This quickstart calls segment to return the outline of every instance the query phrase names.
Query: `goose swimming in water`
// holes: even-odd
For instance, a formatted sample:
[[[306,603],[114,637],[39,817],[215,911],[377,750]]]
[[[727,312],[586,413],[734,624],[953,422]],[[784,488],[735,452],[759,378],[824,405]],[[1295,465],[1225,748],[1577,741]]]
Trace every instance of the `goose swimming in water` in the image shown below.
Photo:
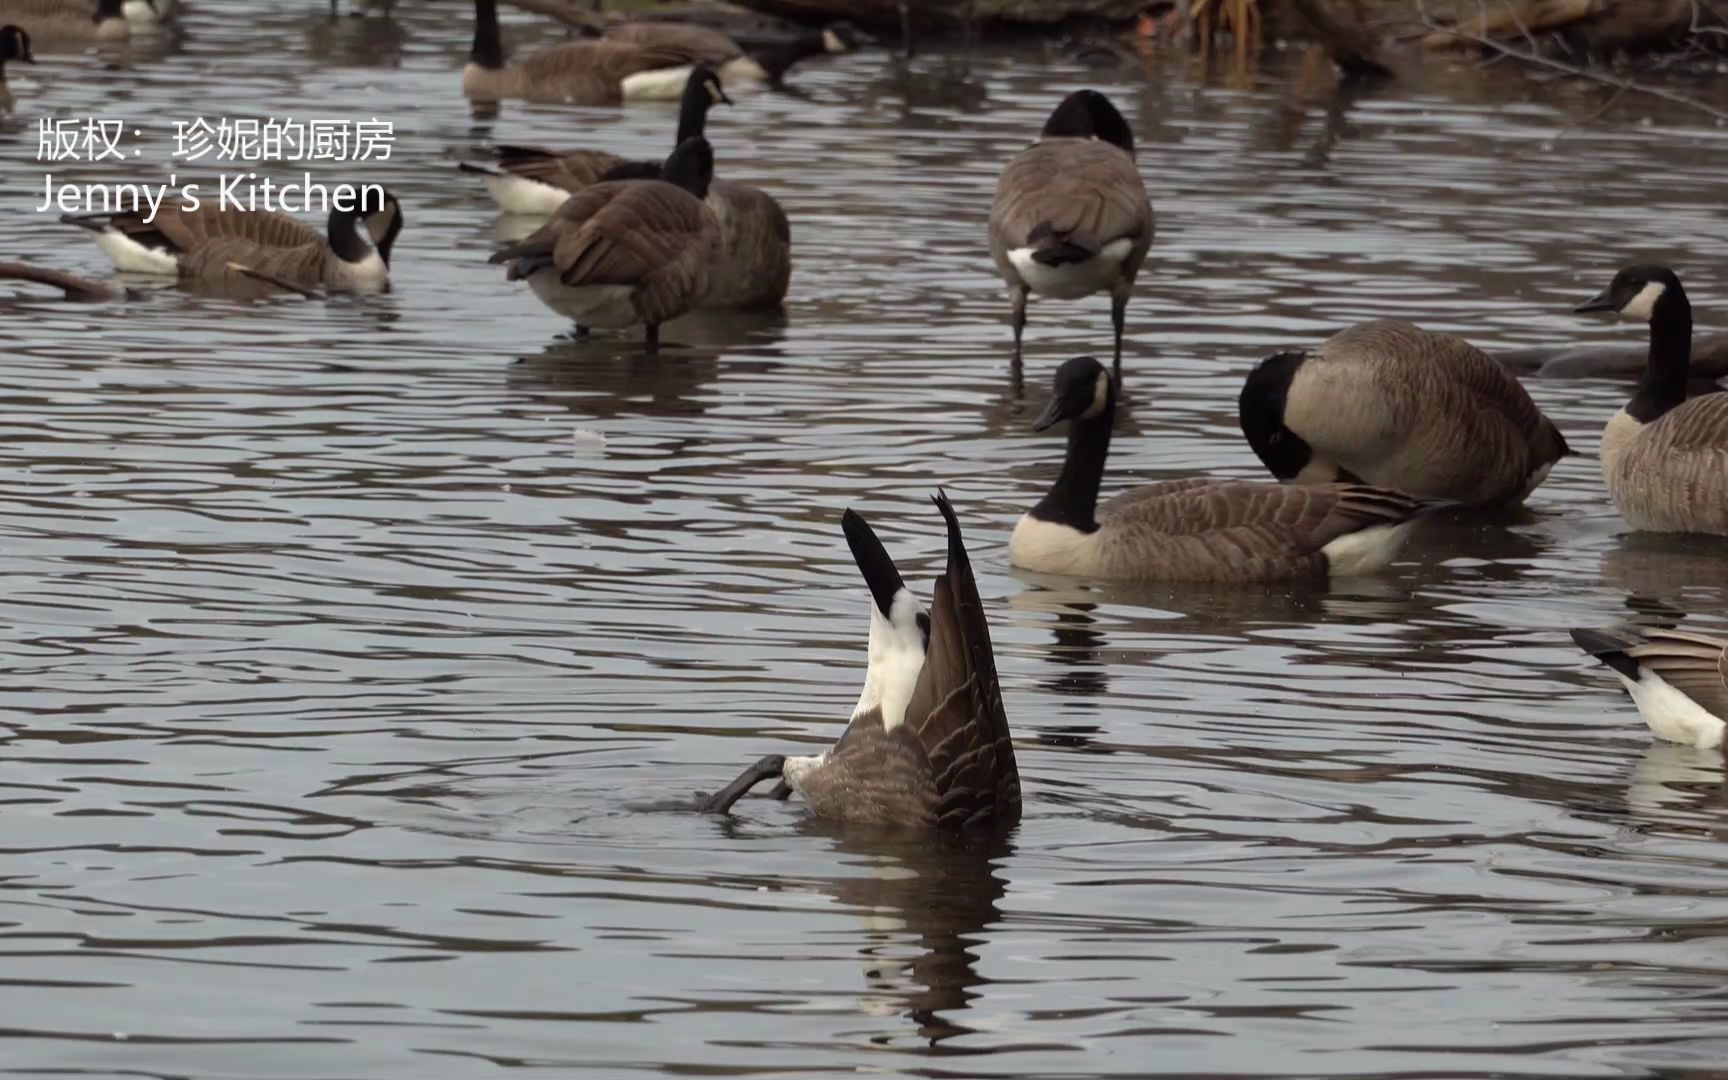
[[[1577,645],[1616,673],[1656,738],[1705,749],[1722,747],[1728,726],[1728,635],[1676,630],[1623,628],[1615,630],[1573,629],[1570,634]]]
[[[948,526],[947,566],[936,582],[929,614],[905,586],[895,565],[865,520],[849,509],[841,520],[848,544],[873,597],[865,686],[846,730],[832,748],[816,757],[765,757],[699,807],[705,812],[724,813],[756,783],[777,778],[804,798],[816,816],[852,823],[942,829],[1001,828],[1016,823],[1022,810],[1019,777],[994,662],[987,624],[955,512],[944,493],[934,499]]]

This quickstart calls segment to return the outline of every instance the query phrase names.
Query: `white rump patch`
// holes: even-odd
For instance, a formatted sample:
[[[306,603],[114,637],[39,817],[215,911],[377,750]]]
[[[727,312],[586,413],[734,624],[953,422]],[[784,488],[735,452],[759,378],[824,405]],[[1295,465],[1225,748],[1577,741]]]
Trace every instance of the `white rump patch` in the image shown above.
[[[553,266],[532,273],[529,283],[536,296],[550,309],[586,327],[598,329],[624,329],[638,324],[642,321],[630,301],[636,288],[629,285],[598,285],[571,287],[559,281],[559,271]]]
[[[622,96],[627,100],[677,100],[682,97],[692,70],[692,64],[678,67],[661,68],[637,73],[624,78],[620,84]]]
[[[1029,246],[1010,250],[1007,257],[1019,277],[1033,293],[1057,299],[1076,299],[1111,289],[1120,278],[1122,262],[1132,248],[1133,242],[1125,237],[1105,245],[1097,256],[1082,263],[1051,266],[1039,262],[1033,258],[1034,247]]]
[[[906,709],[924,664],[926,648],[918,617],[925,609],[909,591],[903,588],[895,594],[891,606],[891,617],[884,617],[872,598],[866,681],[853,714],[853,718],[880,707],[884,730],[891,731],[905,720]]]
[[[1640,667],[1640,677],[1635,681],[1620,674],[1621,681],[1655,737],[1668,741],[1687,744],[1699,749],[1722,747],[1727,723],[1709,712],[1647,668]]]
[[[1335,539],[1321,549],[1328,561],[1329,573],[1333,576],[1349,576],[1374,573],[1384,569],[1393,561],[1416,524],[1413,520],[1393,524],[1372,526]]]
[[[149,247],[114,229],[110,228],[95,234],[95,243],[111,260],[119,271],[157,275],[178,275],[178,255],[164,249]]]
[[[510,174],[485,176],[486,189],[503,213],[546,218],[555,213],[570,196],[570,192],[546,183]]]
[[[1629,321],[1648,322],[1652,317],[1655,304],[1667,291],[1664,283],[1652,281],[1646,284],[1620,311],[1620,318]]]

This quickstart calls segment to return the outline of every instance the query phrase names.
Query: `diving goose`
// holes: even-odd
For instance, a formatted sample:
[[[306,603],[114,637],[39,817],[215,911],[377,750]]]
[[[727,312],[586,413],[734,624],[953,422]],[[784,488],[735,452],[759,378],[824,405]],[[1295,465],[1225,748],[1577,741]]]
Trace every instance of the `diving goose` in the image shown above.
[[[17,25],[0,25],[0,114],[11,112],[15,104],[15,98],[5,77],[5,65],[9,60],[35,64],[29,34]]]
[[[1048,118],[1039,140],[1013,158],[1000,176],[988,225],[991,255],[1011,294],[1015,363],[1019,363],[1030,294],[1060,299],[1079,299],[1102,291],[1111,294],[1115,369],[1120,372],[1126,308],[1133,286],[1154,238],[1154,211],[1134,161],[1133,135],[1126,121],[1105,96],[1089,89],[1070,93]]]
[[[363,185],[358,200],[333,200],[326,236],[285,213],[223,208],[214,200],[203,200],[197,209],[164,205],[149,224],[140,209],[109,214],[65,215],[60,220],[95,233],[96,243],[121,271],[174,276],[217,284],[232,280],[231,274],[266,280],[303,293],[319,288],[362,295],[387,291],[389,255],[404,221],[397,197],[377,185]]]
[[[676,68],[678,93],[684,88],[691,66],[699,59],[683,49],[660,45],[642,46],[610,40],[582,40],[545,47],[509,64],[505,60],[496,0],[475,0],[475,32],[469,61],[463,71],[463,92],[473,102],[492,102],[507,99],[579,105],[612,105],[642,95],[644,85],[655,88],[652,96],[663,96],[664,72]]]
[[[670,48],[686,53],[692,60],[712,65],[725,86],[760,83],[778,87],[792,66],[814,56],[843,54],[860,48],[865,39],[853,26],[843,22],[807,31],[786,41],[747,51],[726,34],[708,27],[684,23],[631,20],[605,29],[603,40],[653,48]],[[649,72],[634,79],[627,95],[634,99],[676,98],[682,90],[691,68],[687,65]]]
[[[1118,380],[1094,357],[1079,357],[1065,362],[1056,372],[1052,400],[1032,428],[1040,432],[1065,419],[1070,422],[1067,454],[1060,474],[1044,498],[1017,523],[1008,546],[1010,563],[1028,570],[1068,575],[1150,581],[1243,582],[1374,573],[1390,564],[1427,504],[1397,491],[1352,484],[1289,486],[1260,482],[1197,478],[1161,482],[1133,488],[1097,506],[1118,394]]]
[[[666,160],[662,179],[620,180],[599,183],[573,194],[549,221],[520,242],[498,251],[488,261],[509,264],[508,280],[527,280],[538,298],[550,308],[573,319],[581,329],[621,329],[643,324],[650,348],[657,344],[659,324],[693,309],[708,288],[708,269],[717,254],[720,227],[704,202],[713,173],[713,151],[704,137],[687,140]]]
[[[124,13],[123,0],[98,0],[93,4],[88,0],[0,0],[0,24],[15,24],[42,44],[57,43],[116,42],[128,40],[131,35],[131,26]]]
[[[1665,266],[1632,266],[1618,272],[1607,290],[1574,309],[1579,312],[1615,311],[1624,319],[1649,322],[1649,352],[1645,371],[1630,402],[1607,423],[1601,442],[1601,461],[1606,484],[1622,516],[1634,529],[1658,532],[1689,532],[1728,535],[1728,396],[1717,392],[1687,399],[1692,329],[1691,307],[1677,275]]]
[[[1570,634],[1577,645],[1616,673],[1655,737],[1704,749],[1722,747],[1728,724],[1728,636],[1678,630],[1621,628],[1615,630],[1573,629]]]
[[[600,150],[557,151],[531,147],[503,145],[492,148],[497,164],[460,163],[460,170],[483,175],[488,192],[504,213],[543,217],[553,214],[573,192],[605,179],[646,178],[659,175],[661,162],[629,162],[619,156]],[[697,64],[687,79],[674,146],[704,133],[708,111],[716,103],[732,104],[711,67]],[[631,175],[607,175],[628,166]]]
[[[1275,354],[1253,368],[1239,396],[1239,423],[1251,448],[1276,478],[1289,483],[1362,482],[1468,506],[1520,503],[1543,481],[1556,461],[1572,452],[1557,427],[1542,414],[1517,379],[1485,353],[1458,337],[1425,331],[1408,323],[1383,319],[1350,326],[1313,349]]]
[[[700,806],[704,812],[724,813],[757,782],[777,778],[805,799],[816,816],[855,824],[944,829],[1008,828],[1022,813],[1019,777],[993,657],[988,626],[954,510],[943,492],[933,499],[947,523],[947,568],[936,581],[929,614],[906,587],[892,560],[863,517],[848,509],[841,520],[849,546],[873,598],[864,688],[845,731],[833,747],[819,756],[766,756]]]

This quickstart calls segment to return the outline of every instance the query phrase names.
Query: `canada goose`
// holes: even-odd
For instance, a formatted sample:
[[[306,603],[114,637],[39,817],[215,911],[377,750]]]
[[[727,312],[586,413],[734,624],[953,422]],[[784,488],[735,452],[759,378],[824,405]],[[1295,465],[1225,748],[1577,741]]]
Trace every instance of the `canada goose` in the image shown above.
[[[31,64],[35,63],[29,34],[18,26],[9,24],[0,27],[0,114],[11,112],[15,103],[15,98],[5,77],[5,62],[16,60]]]
[[[936,581],[929,614],[905,586],[893,561],[863,518],[849,509],[842,518],[843,533],[873,597],[865,685],[845,732],[829,751],[809,757],[766,756],[700,806],[704,812],[724,813],[755,784],[775,777],[804,798],[816,816],[861,824],[946,829],[1005,828],[1017,822],[1022,808],[1019,777],[993,657],[988,627],[954,509],[941,491],[933,498],[947,523],[947,569]]]
[[[1260,362],[1249,375],[1239,396],[1239,424],[1252,449],[1277,479],[1288,482],[1361,482],[1470,506],[1520,503],[1546,477],[1556,460],[1572,452],[1560,432],[1538,409],[1520,383],[1490,356],[1460,338],[1423,330],[1406,322],[1384,320],[1351,325],[1314,349],[1279,353]]]
[[[660,162],[629,163],[617,155],[597,150],[556,151],[530,147],[508,145],[493,147],[497,165],[460,163],[460,170],[484,175],[488,192],[504,213],[549,217],[574,192],[606,179],[645,178],[659,175]],[[706,65],[696,65],[687,79],[674,148],[688,139],[704,134],[708,110],[714,103],[732,104],[714,71]],[[633,176],[606,175],[628,164],[635,165]]]
[[[149,28],[174,19],[177,12],[178,0],[123,0],[123,14],[127,21],[135,27]]]
[[[1574,628],[1570,635],[1580,648],[1614,670],[1655,737],[1704,749],[1722,747],[1728,724],[1728,636],[1676,630],[1623,628],[1612,631]]]
[[[1039,432],[1065,419],[1071,422],[1063,471],[1042,501],[1020,519],[1010,539],[1010,563],[1028,570],[1080,576],[1158,581],[1237,582],[1371,573],[1386,567],[1397,554],[1426,504],[1403,493],[1362,485],[1286,486],[1260,482],[1196,478],[1161,482],[1130,489],[1098,507],[1097,500],[1109,446],[1119,381],[1094,357],[1079,357],[1065,362],[1056,372],[1052,400],[1032,428]]]
[[[1102,291],[1110,292],[1115,340],[1114,367],[1120,371],[1126,308],[1136,277],[1153,241],[1154,217],[1150,200],[1134,163],[1134,143],[1129,125],[1105,96],[1089,89],[1070,93],[1048,118],[1039,140],[1013,158],[1000,176],[990,219],[989,234],[992,258],[1010,290],[1016,363],[1020,360],[1029,294],[1074,300]]]
[[[621,329],[643,323],[650,348],[657,344],[659,324],[694,308],[708,287],[708,269],[715,257],[719,241],[719,226],[704,202],[712,176],[714,155],[705,137],[688,139],[666,160],[662,179],[606,181],[574,193],[548,222],[519,243],[498,251],[488,261],[509,264],[508,280],[527,280],[537,296],[550,308],[575,320],[580,328]]]
[[[93,4],[88,0],[0,0],[0,23],[15,24],[42,44],[125,41],[130,37],[131,29],[123,10],[123,0],[98,0]]]
[[[726,34],[705,26],[672,22],[632,21],[607,28],[603,40],[651,48],[672,48],[715,68],[723,84],[731,87],[752,82],[780,86],[788,69],[813,56],[842,54],[856,50],[865,42],[863,35],[849,24],[841,22],[808,31],[785,41],[747,51]],[[690,70],[687,65],[649,72],[632,78],[625,95],[633,99],[671,99],[681,93]]]
[[[178,276],[182,279],[220,283],[237,271],[303,292],[318,288],[366,295],[389,290],[389,255],[404,221],[397,197],[377,185],[363,185],[358,201],[334,199],[325,236],[285,213],[222,208],[208,199],[194,209],[164,205],[148,225],[143,210],[65,217],[60,220],[94,232],[97,244],[121,271]],[[365,234],[356,225],[363,220]]]
[[[704,201],[716,219],[720,235],[719,251],[708,275],[708,288],[698,306],[708,308],[766,308],[781,304],[787,292],[791,271],[791,237],[789,221],[778,201],[761,189],[748,184],[714,180]]]
[[[1616,311],[1623,319],[1649,322],[1649,361],[1631,401],[1609,421],[1602,436],[1601,459],[1606,484],[1622,516],[1635,529],[1660,532],[1692,532],[1728,535],[1728,395],[1716,393],[1687,399],[1692,327],[1691,307],[1677,275],[1665,266],[1643,265],[1620,270],[1606,291],[1575,308],[1576,312]]]
[[[697,59],[684,50],[668,46],[643,46],[603,39],[570,42],[543,48],[507,65],[502,44],[496,0],[475,0],[475,32],[469,61],[463,72],[463,91],[470,100],[488,102],[509,99],[581,105],[610,105],[637,96],[642,83],[632,78],[677,68],[679,92],[685,85],[690,67]],[[646,83],[654,86],[658,73]],[[657,90],[652,96],[665,96]]]
[[[66,301],[93,302],[127,298],[131,295],[129,290],[104,282],[86,278],[66,272],[23,262],[0,261],[0,280],[24,281],[60,289]]]

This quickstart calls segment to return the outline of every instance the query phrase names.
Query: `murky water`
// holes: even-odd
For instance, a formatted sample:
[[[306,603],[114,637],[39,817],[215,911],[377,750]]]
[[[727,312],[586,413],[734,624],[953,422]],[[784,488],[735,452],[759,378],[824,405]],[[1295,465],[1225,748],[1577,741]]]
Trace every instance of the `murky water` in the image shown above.
[[[13,75],[23,105],[3,132],[6,251],[94,274],[107,264],[84,237],[41,216],[35,116],[119,115],[148,129],[136,163],[58,168],[73,181],[160,178],[176,120],[226,111],[394,120],[400,137],[389,162],[319,177],[382,180],[408,208],[392,295],[369,302],[239,304],[166,290],[125,305],[74,306],[0,288],[6,355],[0,437],[0,731],[0,1072],[190,1077],[477,1077],[524,1065],[562,1074],[1037,1076],[1702,1076],[1728,1059],[1728,817],[1720,755],[1652,743],[1626,701],[1572,649],[1564,630],[1651,610],[1728,620],[1728,548],[1625,538],[1589,456],[1566,461],[1514,522],[1436,525],[1385,577],[1330,589],[1154,590],[1027,579],[1005,567],[1007,530],[1053,475],[1062,441],[1026,428],[1059,359],[1109,347],[1106,302],[1035,308],[1022,398],[1008,380],[1004,305],[982,245],[994,173],[1066,88],[1104,86],[1135,120],[1160,235],[1131,315],[1134,406],[1114,449],[1112,479],[1259,474],[1233,423],[1238,380],[1255,358],[1361,317],[1399,313],[1493,346],[1636,341],[1637,332],[1568,315],[1631,258],[1671,260],[1688,278],[1702,327],[1724,327],[1727,131],[1693,112],[1635,99],[1590,128],[1563,130],[1604,98],[1495,67],[1341,102],[1312,94],[1290,66],[1231,84],[1172,61],[1141,74],[1028,50],[898,62],[868,53],[799,73],[799,96],[753,96],[712,119],[723,172],[773,189],[794,220],[798,266],[785,319],[684,321],[658,361],[614,340],[567,341],[560,321],[484,263],[497,224],[487,199],[450,164],[488,139],[663,149],[670,110],[510,108],[473,120],[453,75],[466,49],[465,5],[407,3],[397,23],[320,18],[323,5],[198,2],[178,46],[119,65],[64,55]],[[728,822],[667,810],[767,751],[828,743],[855,699],[867,603],[837,528],[843,506],[867,511],[907,570],[928,581],[943,541],[924,496],[940,482],[960,504],[990,615],[1029,799],[1024,824],[1000,849],[886,843],[811,825],[796,805],[750,798]],[[1545,382],[1531,389],[1588,456],[1622,385]]]

